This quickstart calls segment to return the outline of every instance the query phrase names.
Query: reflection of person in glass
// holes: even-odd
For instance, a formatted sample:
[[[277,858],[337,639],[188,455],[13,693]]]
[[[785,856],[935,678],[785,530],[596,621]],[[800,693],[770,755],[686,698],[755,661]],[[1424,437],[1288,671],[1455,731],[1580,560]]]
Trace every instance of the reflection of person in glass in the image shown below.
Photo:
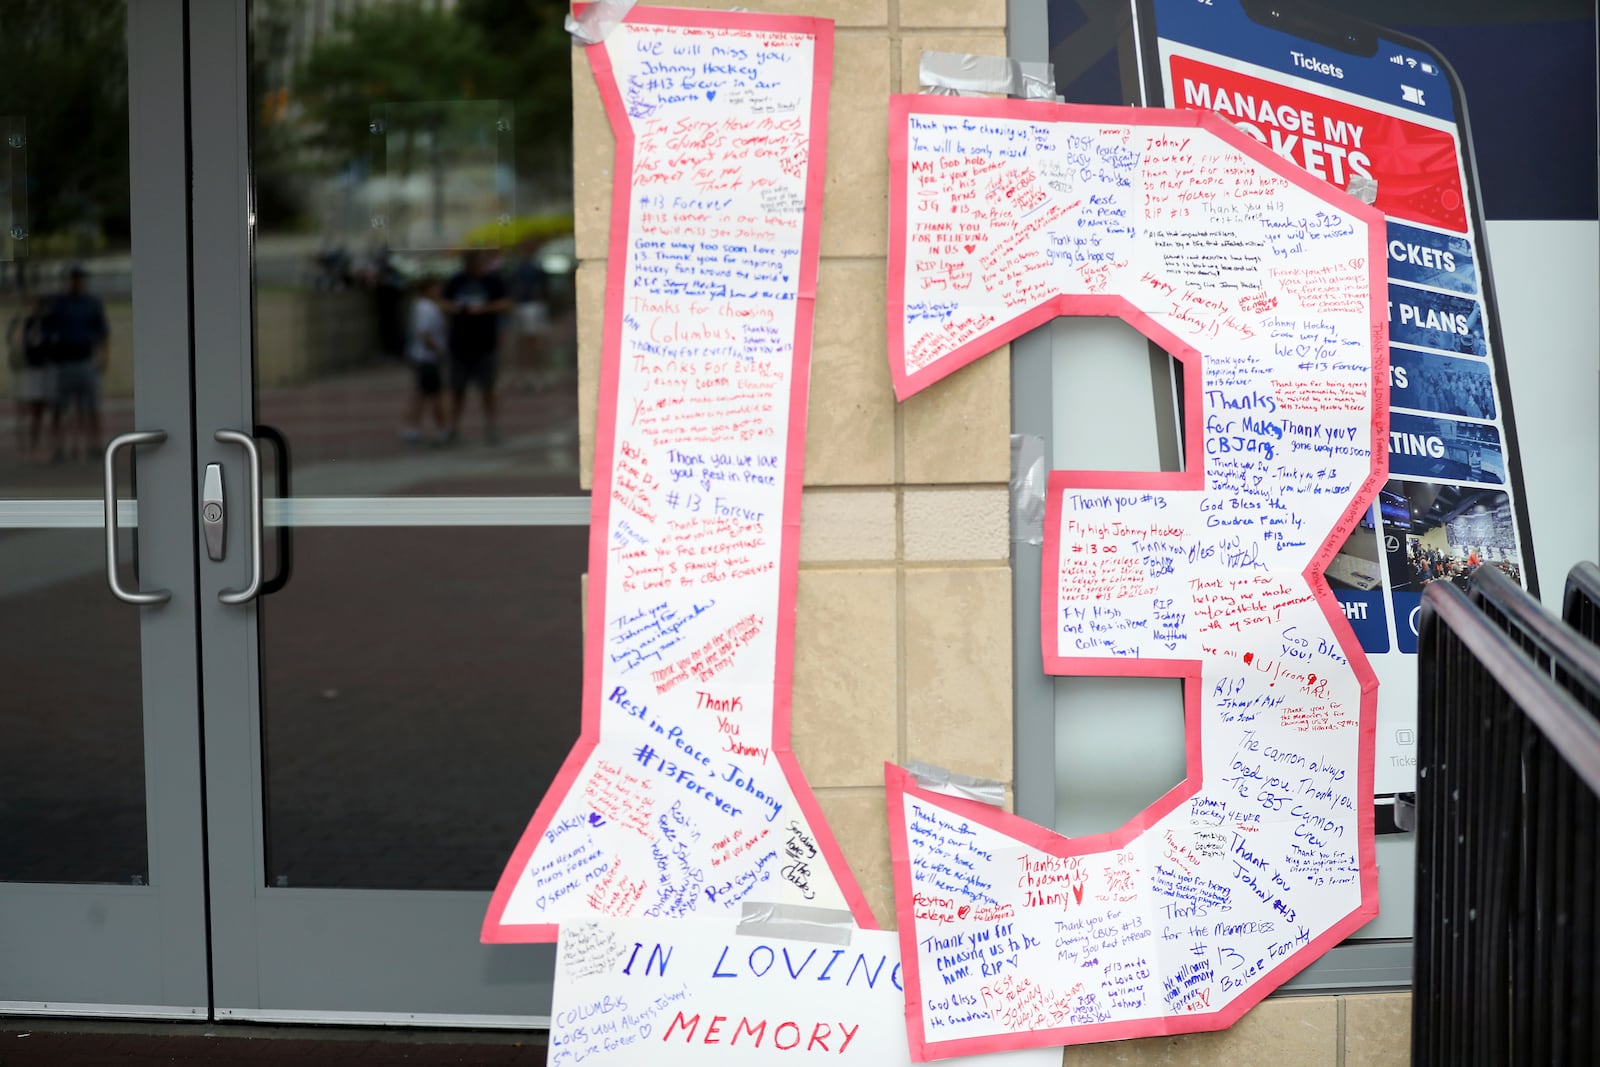
[[[15,399],[21,406],[27,420],[18,420],[19,445],[24,458],[42,461],[41,440],[45,413],[54,400],[53,338],[49,326],[50,300],[40,295],[25,309],[16,311],[7,328],[7,344],[13,376]]]
[[[497,444],[495,383],[500,316],[514,307],[507,285],[498,272],[492,268],[485,250],[471,250],[464,255],[462,270],[450,278],[444,288],[441,306],[449,316],[449,341],[452,399],[450,414],[449,440],[457,439],[468,385],[476,381],[483,399],[486,441],[491,444]]]
[[[406,352],[414,374],[414,384],[401,434],[402,439],[413,443],[423,441],[422,418],[425,407],[432,416],[436,438],[444,441],[447,431],[442,391],[442,366],[449,353],[446,321],[439,304],[443,287],[438,278],[429,277],[421,282],[411,308],[409,335],[406,344]]]
[[[55,405],[52,423],[56,459],[67,458],[80,454],[92,458],[100,449],[99,385],[105,365],[109,332],[103,306],[98,298],[87,291],[87,271],[76,264],[68,270],[66,290],[51,300],[48,325],[54,337]],[[76,418],[68,417],[75,407]]]
[[[521,258],[510,273],[510,291],[516,306],[515,360],[522,383],[542,387],[550,381],[552,368],[544,366],[546,348],[545,333],[549,319],[548,302],[548,277],[539,262],[536,245],[530,240],[523,243],[520,249]]]

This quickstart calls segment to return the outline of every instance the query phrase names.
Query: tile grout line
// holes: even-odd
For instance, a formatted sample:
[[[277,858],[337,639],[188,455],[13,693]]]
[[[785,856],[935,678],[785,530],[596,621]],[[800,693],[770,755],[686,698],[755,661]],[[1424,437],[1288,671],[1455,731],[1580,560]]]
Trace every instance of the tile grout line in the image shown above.
[[[906,656],[908,644],[906,611],[907,603],[907,572],[904,562],[904,536],[903,503],[901,493],[896,491],[897,564],[895,568],[896,672],[897,762],[903,767],[908,759],[908,705]]]
[[[907,644],[905,546],[905,519],[904,490],[906,463],[904,406],[896,399],[893,410],[894,432],[894,487],[896,551],[895,586],[896,723],[896,762],[904,767],[908,758],[908,706],[906,656]],[[892,95],[900,88],[902,68],[899,0],[887,0],[886,12],[890,70],[887,94]],[[887,254],[882,261],[887,271]]]
[[[1336,997],[1335,1067],[1345,1067],[1347,1054],[1346,1041],[1346,999],[1343,995]]]

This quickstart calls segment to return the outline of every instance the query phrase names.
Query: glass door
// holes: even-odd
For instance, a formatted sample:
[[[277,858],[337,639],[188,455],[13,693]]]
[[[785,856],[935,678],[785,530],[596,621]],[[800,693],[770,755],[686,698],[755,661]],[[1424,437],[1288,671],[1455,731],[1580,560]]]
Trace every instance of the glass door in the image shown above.
[[[0,690],[0,1012],[205,1017],[208,1007],[194,569],[195,520],[190,422],[183,6],[180,0],[0,0],[0,320],[6,325],[6,358],[0,381],[0,654],[6,667]]]
[[[566,68],[570,48],[557,15],[538,24],[522,4],[313,3],[190,4],[196,359],[194,434],[200,466],[242,462],[238,432],[258,441],[265,521],[261,556],[229,528],[229,555],[199,565],[215,1005],[217,1018],[532,1026],[547,1015],[552,954],[545,946],[481,946],[477,934],[495,879],[579,730],[581,602],[589,507],[579,487],[578,417],[571,278],[569,165],[549,123],[569,124],[566,101],[554,108],[529,75],[543,46]],[[219,603],[219,593],[246,587],[260,559],[261,591],[239,604]]]

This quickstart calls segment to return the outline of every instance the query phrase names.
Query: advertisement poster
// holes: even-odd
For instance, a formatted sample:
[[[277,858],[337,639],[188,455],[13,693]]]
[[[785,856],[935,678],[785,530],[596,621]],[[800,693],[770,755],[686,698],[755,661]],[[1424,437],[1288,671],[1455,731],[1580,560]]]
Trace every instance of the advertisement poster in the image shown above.
[[[1438,50],[1401,32],[1363,26],[1342,34],[1336,11],[1306,25],[1292,11],[1276,24],[1232,0],[1201,8],[1184,0],[1155,0],[1138,8],[1145,58],[1163,103],[1222,115],[1280,155],[1340,188],[1364,179],[1375,187],[1375,206],[1386,215],[1385,249],[1390,337],[1391,476],[1381,500],[1345,542],[1327,576],[1385,688],[1379,711],[1376,793],[1383,797],[1414,788],[1415,660],[1421,597],[1427,585],[1441,580],[1464,588],[1478,567],[1495,567],[1523,585],[1533,583],[1532,539],[1494,289],[1488,273],[1477,174],[1465,123],[1466,99],[1457,74]]]
[[[1056,315],[1117,315],[1181,362],[1188,466],[1178,473],[1051,471],[1046,498],[1040,616],[1046,674],[1180,678],[1185,688],[1186,779],[1119,830],[1075,839],[980,803],[925,789],[900,768],[888,767],[890,836],[912,1052],[917,1058],[1220,1029],[1377,913],[1371,793],[1377,682],[1324,574],[1385,483],[1389,437],[1383,219],[1375,209],[1315,179],[1214,114],[943,97],[895,97],[891,103],[890,368],[902,398]]]

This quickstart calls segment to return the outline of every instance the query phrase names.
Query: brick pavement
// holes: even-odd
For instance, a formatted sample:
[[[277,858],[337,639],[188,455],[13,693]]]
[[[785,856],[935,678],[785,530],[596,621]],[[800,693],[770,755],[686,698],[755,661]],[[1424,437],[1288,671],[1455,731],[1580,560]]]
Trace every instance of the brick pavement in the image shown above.
[[[402,463],[429,450],[407,445],[397,438],[412,383],[409,367],[393,360],[375,359],[362,368],[300,384],[259,390],[257,400],[257,420],[279,429],[288,438],[296,471],[355,463]],[[571,442],[562,492],[577,493],[577,405],[575,384],[568,378],[537,388],[529,372],[513,370],[503,375],[504,385],[499,389],[501,437],[508,443],[505,452],[514,458],[519,452],[549,452],[554,443]],[[99,455],[78,456],[59,462],[33,462],[23,457],[18,436],[23,415],[10,401],[0,404],[0,498],[99,498],[103,487]],[[104,439],[136,428],[131,397],[107,397],[101,406]],[[483,434],[479,401],[475,392],[469,394],[463,421],[463,452],[470,454],[481,447]],[[508,485],[500,490],[509,496],[554,491]],[[352,485],[349,495],[380,495]]]

